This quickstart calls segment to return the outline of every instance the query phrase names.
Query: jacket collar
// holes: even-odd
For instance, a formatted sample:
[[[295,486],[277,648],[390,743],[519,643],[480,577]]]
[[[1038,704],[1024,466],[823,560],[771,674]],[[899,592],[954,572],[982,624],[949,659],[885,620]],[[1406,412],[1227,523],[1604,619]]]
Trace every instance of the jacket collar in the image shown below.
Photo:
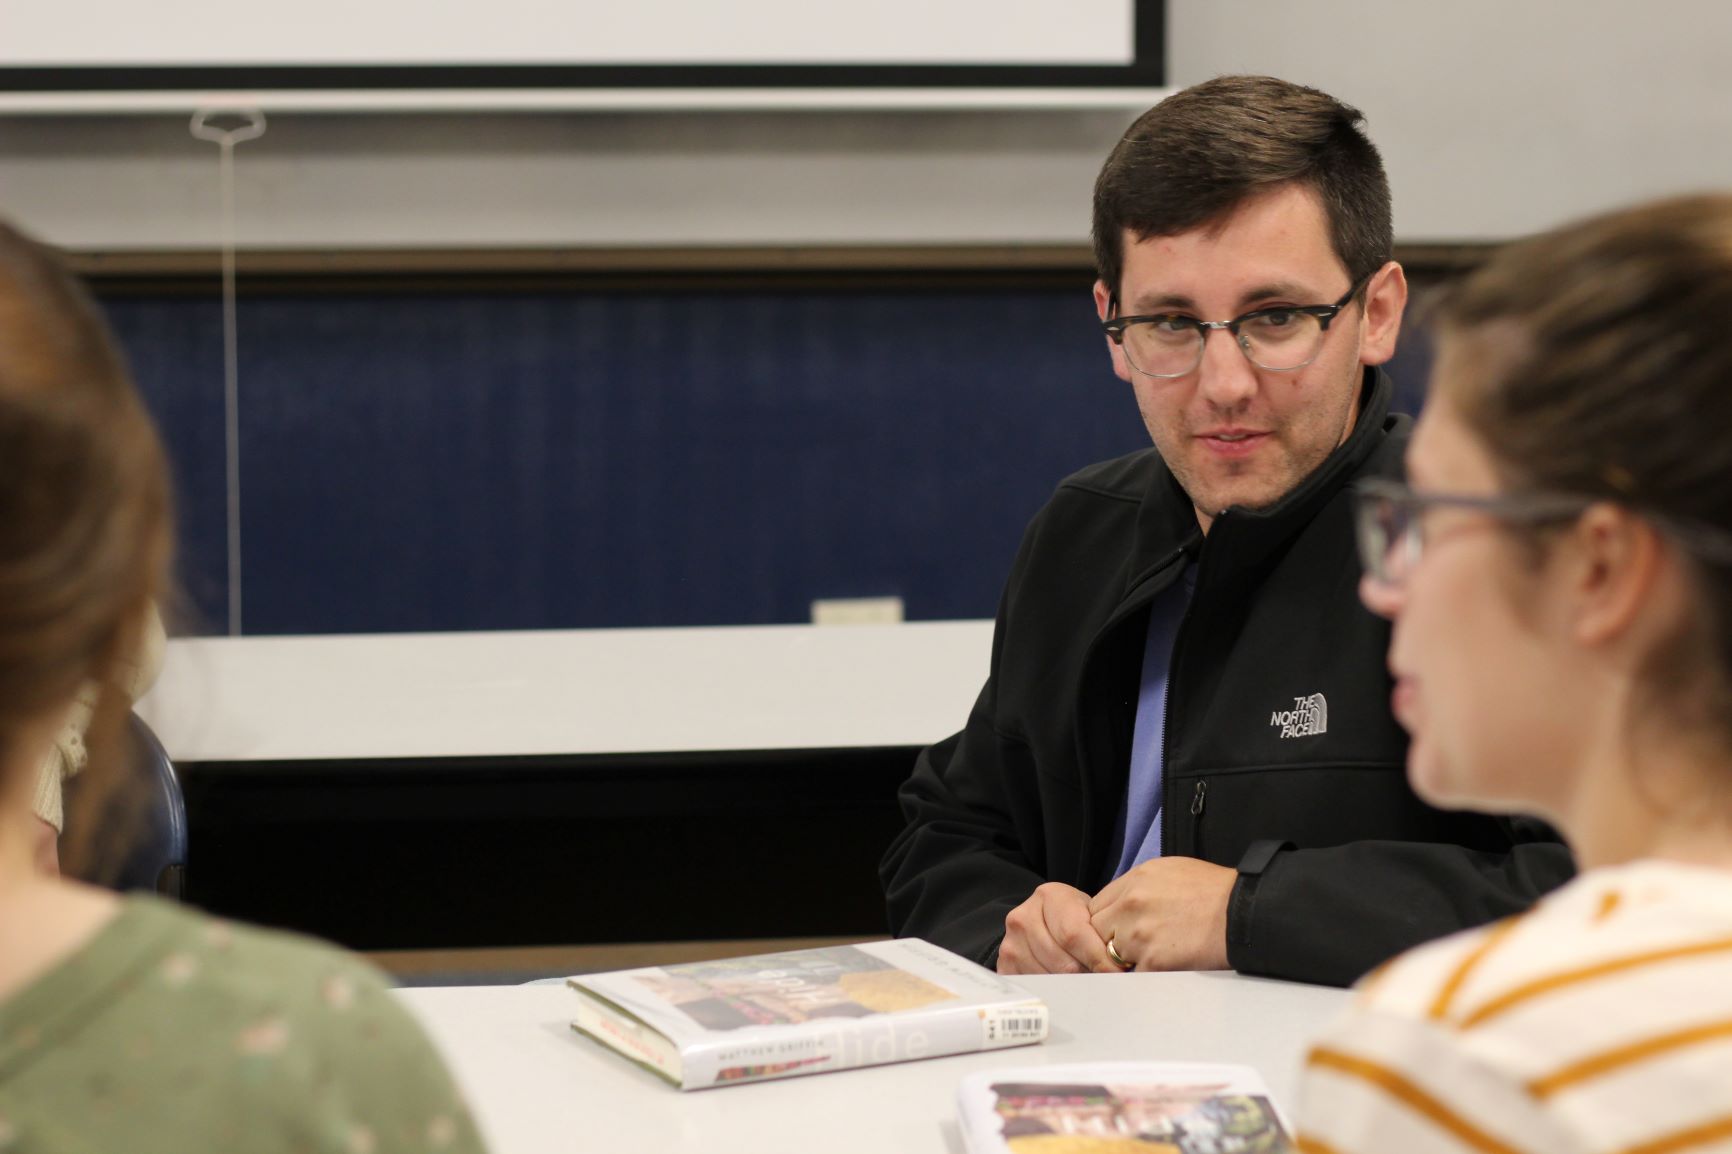
[[[1259,510],[1234,506],[1216,518],[1207,538],[1211,555],[1222,554],[1232,569],[1256,568],[1306,526],[1363,466],[1384,440],[1393,390],[1392,382],[1380,368],[1367,367],[1364,372],[1359,416],[1346,441],[1296,487],[1275,504]],[[1173,563],[1181,552],[1195,555],[1205,543],[1191,501],[1165,464],[1160,461],[1140,509],[1125,598],[1157,572]],[[1212,569],[1222,563],[1211,560]]]

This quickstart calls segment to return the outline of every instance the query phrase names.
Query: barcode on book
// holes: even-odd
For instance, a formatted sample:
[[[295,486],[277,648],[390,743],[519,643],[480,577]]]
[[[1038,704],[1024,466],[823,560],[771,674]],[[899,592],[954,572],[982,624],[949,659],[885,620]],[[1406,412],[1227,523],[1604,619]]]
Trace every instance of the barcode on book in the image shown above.
[[[1009,1045],[1040,1040],[1046,1036],[1048,1023],[1044,1007],[1016,1007],[984,1011],[982,1015],[983,1031],[983,1044],[988,1047]]]

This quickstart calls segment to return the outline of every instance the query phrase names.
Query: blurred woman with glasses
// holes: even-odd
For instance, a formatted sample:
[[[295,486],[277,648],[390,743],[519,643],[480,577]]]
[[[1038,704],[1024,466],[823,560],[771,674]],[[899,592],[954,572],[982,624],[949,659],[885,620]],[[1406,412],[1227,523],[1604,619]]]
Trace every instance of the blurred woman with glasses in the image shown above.
[[[1408,452],[1409,485],[1367,486],[1358,495],[1364,603],[1392,621],[1393,711],[1412,736],[1407,773],[1427,801],[1456,808],[1542,815],[1564,831],[1584,873],[1526,914],[1409,952],[1364,979],[1350,1014],[1313,1049],[1306,1069],[1301,1148],[1314,1151],[1642,1152],[1732,1150],[1732,195],[1667,201],[1581,223],[1503,250],[1446,298],[1430,396]]]
[[[114,748],[130,703],[127,691],[167,579],[171,545],[170,487],[157,435],[91,302],[45,249],[0,223],[0,1151],[342,1151],[476,1151],[481,1144],[465,1104],[423,1034],[373,970],[334,949],[284,935],[230,925],[154,897],[119,897],[37,868],[40,819],[32,811],[39,771],[74,709],[88,722],[89,779],[74,806],[82,820],[69,856],[88,850],[101,859],[125,831],[97,829],[91,817],[116,815]]]

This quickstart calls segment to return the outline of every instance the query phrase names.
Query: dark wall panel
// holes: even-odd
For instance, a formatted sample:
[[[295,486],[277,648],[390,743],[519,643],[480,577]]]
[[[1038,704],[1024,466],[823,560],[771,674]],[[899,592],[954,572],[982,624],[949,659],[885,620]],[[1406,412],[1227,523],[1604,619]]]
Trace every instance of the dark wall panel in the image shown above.
[[[813,597],[901,595],[914,619],[989,616],[1023,527],[1060,477],[1086,463],[1148,444],[1128,388],[1112,376],[1086,292],[1049,290],[789,291],[245,296],[240,303],[246,632],[276,633],[773,623],[806,621]],[[211,298],[117,296],[106,304],[171,448],[181,501],[183,580],[208,629],[227,622],[220,308]],[[1425,358],[1421,349],[1396,367],[1407,406],[1415,406]]]
[[[162,433],[174,476],[179,536],[179,580],[197,618],[186,624],[201,631],[222,631],[227,619],[225,441],[224,437],[222,315],[219,301],[167,297],[104,301],[106,312]]]

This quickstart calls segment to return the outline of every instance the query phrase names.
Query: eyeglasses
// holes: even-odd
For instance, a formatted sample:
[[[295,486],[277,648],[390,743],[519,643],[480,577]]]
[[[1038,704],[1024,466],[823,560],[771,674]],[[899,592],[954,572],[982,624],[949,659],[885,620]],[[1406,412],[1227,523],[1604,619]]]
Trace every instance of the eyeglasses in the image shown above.
[[[1478,496],[1417,492],[1402,483],[1374,479],[1357,482],[1352,488],[1358,547],[1363,568],[1374,582],[1398,589],[1421,557],[1425,546],[1423,513],[1431,507],[1450,507],[1475,511],[1506,524],[1533,527],[1568,522],[1604,499],[1538,492],[1491,496]],[[1700,562],[1720,568],[1732,568],[1732,534],[1700,523],[1632,509],[1635,513]]]
[[[1292,371],[1309,365],[1319,353],[1331,322],[1367,284],[1373,273],[1356,281],[1335,303],[1327,305],[1282,306],[1253,310],[1228,321],[1205,321],[1183,314],[1155,314],[1110,318],[1100,323],[1103,330],[1122,349],[1133,370],[1157,379],[1174,379],[1188,375],[1201,365],[1209,330],[1225,329],[1252,365],[1271,371]]]
[[[1429,508],[1444,507],[1471,510],[1505,523],[1532,527],[1569,521],[1596,502],[1587,498],[1541,493],[1482,496],[1416,492],[1405,484],[1381,480],[1365,480],[1354,484],[1356,533],[1361,562],[1367,574],[1377,583],[1393,588],[1400,587],[1421,557],[1425,546],[1423,513]]]

